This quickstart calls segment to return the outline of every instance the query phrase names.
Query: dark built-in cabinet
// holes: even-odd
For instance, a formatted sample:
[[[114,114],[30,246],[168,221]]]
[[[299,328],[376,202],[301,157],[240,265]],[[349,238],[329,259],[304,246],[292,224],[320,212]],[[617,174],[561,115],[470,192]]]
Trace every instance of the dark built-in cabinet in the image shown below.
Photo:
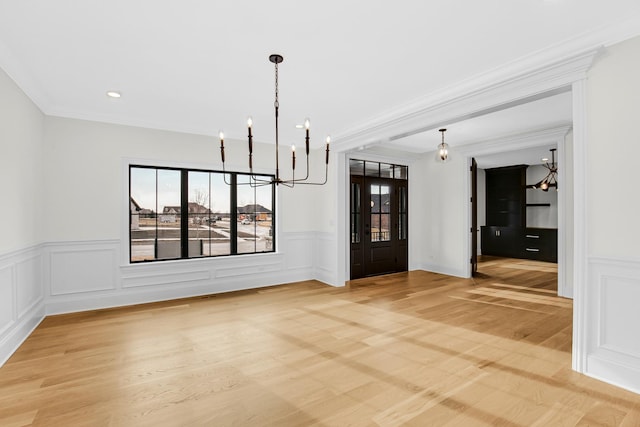
[[[532,228],[510,227],[485,226],[481,228],[481,239],[482,254],[507,257],[528,259],[552,262],[557,262],[557,230],[548,228]]]
[[[529,259],[552,262],[557,262],[557,229],[543,228],[526,228],[526,191],[542,191],[540,190],[527,190],[526,181],[526,164],[485,170],[486,184],[486,226],[481,227],[481,246],[482,254],[498,256]],[[545,207],[538,204],[535,208]]]

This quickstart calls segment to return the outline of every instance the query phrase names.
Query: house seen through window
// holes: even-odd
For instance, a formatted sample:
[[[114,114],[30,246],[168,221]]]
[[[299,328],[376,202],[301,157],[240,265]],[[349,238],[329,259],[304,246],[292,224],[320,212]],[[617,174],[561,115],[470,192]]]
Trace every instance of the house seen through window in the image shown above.
[[[275,185],[254,186],[251,178],[248,174],[213,171],[131,165],[129,169],[130,261],[135,262],[220,256],[268,252],[275,251],[274,209],[275,201]],[[272,176],[264,175],[258,179],[270,180]]]

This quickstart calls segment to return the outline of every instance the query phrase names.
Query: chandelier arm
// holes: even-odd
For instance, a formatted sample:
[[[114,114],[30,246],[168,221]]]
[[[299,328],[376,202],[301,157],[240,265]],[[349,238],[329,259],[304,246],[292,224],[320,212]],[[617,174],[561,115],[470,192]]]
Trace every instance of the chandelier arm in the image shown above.
[[[299,184],[311,185],[315,185],[317,186],[324,185],[327,183],[328,179],[328,165],[326,165],[325,168],[325,176],[324,181],[320,182],[303,182]]]
[[[283,184],[288,187],[292,187],[294,184],[301,185],[323,185],[327,183],[328,179],[328,163],[325,167],[325,177],[323,181],[321,182],[308,182],[304,180],[306,179],[285,180],[281,180],[278,184]],[[287,185],[285,184],[293,184],[291,185]]]
[[[298,181],[306,181],[309,177],[309,155],[307,151],[306,160],[306,173],[305,177],[297,180]]]
[[[224,160],[223,161],[223,179],[225,184],[227,185],[231,185],[233,183],[227,182],[227,173],[226,173]],[[224,156],[223,155],[223,160],[224,158]]]

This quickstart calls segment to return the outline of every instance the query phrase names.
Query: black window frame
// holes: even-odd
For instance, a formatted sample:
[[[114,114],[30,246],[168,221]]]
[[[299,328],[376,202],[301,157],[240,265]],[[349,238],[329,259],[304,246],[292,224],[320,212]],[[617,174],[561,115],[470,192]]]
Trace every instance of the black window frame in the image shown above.
[[[247,172],[227,171],[207,169],[149,165],[141,164],[128,164],[128,203],[129,219],[128,223],[129,249],[129,264],[136,264],[156,262],[217,258],[224,257],[275,253],[277,245],[276,240],[276,192],[275,175],[266,173],[252,174]],[[131,190],[131,172],[133,168],[144,169],[180,171],[180,257],[174,258],[156,258],[154,253],[154,259],[132,260],[132,222],[133,212],[131,208],[132,195]],[[229,254],[188,256],[189,225],[188,194],[188,177],[190,172],[195,172],[225,175],[229,180],[229,218],[230,224],[229,231],[230,237]],[[238,176],[258,177],[262,179],[267,178],[272,184],[266,184],[259,182],[258,187],[271,186],[271,248],[267,250],[250,252],[239,252],[237,243],[238,235],[238,209],[237,202],[238,186],[247,184],[238,184]],[[157,223],[159,219],[160,213],[155,211],[156,219],[156,242],[157,240]],[[156,198],[159,190],[156,187]]]

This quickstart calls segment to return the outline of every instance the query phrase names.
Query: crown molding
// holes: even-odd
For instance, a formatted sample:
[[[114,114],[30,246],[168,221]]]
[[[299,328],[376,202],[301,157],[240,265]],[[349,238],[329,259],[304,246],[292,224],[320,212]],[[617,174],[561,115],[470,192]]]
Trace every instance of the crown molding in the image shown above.
[[[468,157],[475,156],[479,156],[500,153],[506,151],[520,150],[548,144],[557,144],[563,141],[566,136],[572,129],[572,123],[552,127],[528,131],[527,132],[504,136],[487,140],[482,140],[454,148],[456,152]]]
[[[517,63],[513,63],[442,90],[374,118],[334,137],[340,150],[350,150],[359,146],[377,144],[410,134],[436,128],[442,125],[463,120],[497,110],[527,102],[533,97],[538,97],[542,94],[556,92],[570,86],[572,82],[582,79],[603,47],[597,47],[555,60],[549,60],[546,54],[534,58],[540,63],[535,67],[533,58],[529,58]]]

